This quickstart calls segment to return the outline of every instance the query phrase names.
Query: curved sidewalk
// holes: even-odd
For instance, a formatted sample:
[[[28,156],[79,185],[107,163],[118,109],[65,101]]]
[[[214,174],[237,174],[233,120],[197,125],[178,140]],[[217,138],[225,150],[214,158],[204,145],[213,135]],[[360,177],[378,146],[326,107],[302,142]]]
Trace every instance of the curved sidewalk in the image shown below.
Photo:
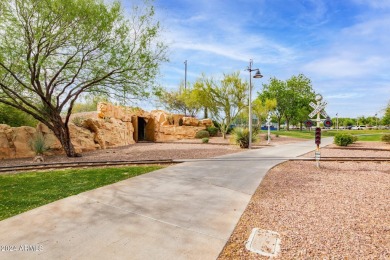
[[[7,219],[0,222],[0,246],[10,246],[14,248],[31,250],[11,252],[0,250],[0,259],[215,259],[223,248],[256,189],[269,169],[284,160],[258,160],[263,157],[295,157],[315,149],[314,140],[247,151],[221,157],[217,160],[187,162],[146,174],[60,200]],[[333,138],[322,138],[323,145],[331,144]]]

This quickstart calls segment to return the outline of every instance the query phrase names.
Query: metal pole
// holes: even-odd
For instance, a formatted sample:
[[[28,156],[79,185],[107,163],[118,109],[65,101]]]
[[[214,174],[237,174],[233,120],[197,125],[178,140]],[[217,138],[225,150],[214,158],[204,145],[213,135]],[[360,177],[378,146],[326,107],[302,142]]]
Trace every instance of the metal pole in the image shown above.
[[[268,137],[267,144],[271,143],[270,142],[270,127],[271,125],[270,121],[271,123],[270,113],[268,113],[267,121],[268,129]]]
[[[375,114],[376,124],[376,129],[378,129],[378,122],[377,113]]]
[[[187,61],[186,59],[184,63],[185,65],[185,76],[184,85],[186,91],[187,81]],[[186,106],[185,105],[184,111],[185,113],[184,113],[186,117]]]
[[[339,128],[338,119],[338,113],[336,113],[336,122],[337,132]]]
[[[252,114],[251,97],[252,87],[251,80],[252,64],[253,62],[251,58],[249,65],[250,80],[249,85],[249,120],[249,138],[248,149],[251,149],[252,141]]]
[[[186,59],[184,63],[185,65],[185,77],[184,86],[186,90],[187,80],[187,61]]]
[[[317,156],[316,160],[316,164],[317,168],[320,168],[319,158],[318,158],[320,155],[320,146],[321,145],[317,144],[316,155],[317,153],[316,158]],[[317,114],[317,127],[320,128],[320,110]],[[318,108],[321,104],[322,96],[319,96],[317,99],[317,106]]]

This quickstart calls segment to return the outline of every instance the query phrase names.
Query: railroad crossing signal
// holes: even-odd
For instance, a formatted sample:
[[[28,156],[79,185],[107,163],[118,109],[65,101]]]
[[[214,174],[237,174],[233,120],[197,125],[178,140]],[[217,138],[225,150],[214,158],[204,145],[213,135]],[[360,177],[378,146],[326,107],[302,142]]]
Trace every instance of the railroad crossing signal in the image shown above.
[[[325,102],[318,102],[318,104],[317,105],[312,102],[309,103],[310,106],[315,109],[309,114],[309,117],[312,118],[317,114],[319,113],[325,117],[329,117],[328,116],[324,109],[327,104],[327,102],[323,101]]]
[[[323,122],[324,126],[327,127],[331,127],[333,124],[330,118],[328,116]]]
[[[321,128],[317,127],[315,130],[315,143],[318,147],[320,145],[321,141]]]
[[[308,129],[309,128],[313,127],[314,124],[312,120],[309,120],[305,121],[305,125]]]

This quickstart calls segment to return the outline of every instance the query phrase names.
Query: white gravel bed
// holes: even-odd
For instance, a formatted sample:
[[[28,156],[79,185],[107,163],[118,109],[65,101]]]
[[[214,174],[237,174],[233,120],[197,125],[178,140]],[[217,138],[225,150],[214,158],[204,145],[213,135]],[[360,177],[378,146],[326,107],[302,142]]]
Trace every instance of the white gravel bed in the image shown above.
[[[300,161],[284,163],[272,169],[264,179],[254,195],[221,254],[219,259],[267,259],[245,249],[245,243],[253,228],[258,228],[275,231],[281,234],[281,253],[276,259],[390,259],[390,162],[321,162],[321,168],[317,169],[314,162]],[[325,149],[321,151],[328,156],[372,156],[389,157],[389,151],[368,152],[359,150],[331,149]],[[363,144],[364,148],[376,148],[383,145],[375,142]]]

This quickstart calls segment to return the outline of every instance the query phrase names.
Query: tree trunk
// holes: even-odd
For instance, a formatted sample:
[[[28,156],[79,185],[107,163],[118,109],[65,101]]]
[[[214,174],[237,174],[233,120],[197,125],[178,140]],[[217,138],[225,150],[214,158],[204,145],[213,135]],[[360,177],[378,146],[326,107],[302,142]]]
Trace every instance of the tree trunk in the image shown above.
[[[290,130],[289,127],[289,119],[286,118],[286,130],[289,131]]]
[[[205,119],[208,118],[208,109],[206,106],[204,109],[204,117]]]
[[[281,119],[281,117],[278,117],[278,129],[276,130],[280,131]]]
[[[300,122],[300,131],[303,131],[303,124],[304,123]]]
[[[54,123],[53,121],[53,127],[49,127],[54,133],[60,142],[65,152],[68,157],[79,157],[82,155],[77,153],[76,152],[73,145],[71,141],[70,134],[68,126],[63,123],[61,118],[59,123],[57,119]]]

